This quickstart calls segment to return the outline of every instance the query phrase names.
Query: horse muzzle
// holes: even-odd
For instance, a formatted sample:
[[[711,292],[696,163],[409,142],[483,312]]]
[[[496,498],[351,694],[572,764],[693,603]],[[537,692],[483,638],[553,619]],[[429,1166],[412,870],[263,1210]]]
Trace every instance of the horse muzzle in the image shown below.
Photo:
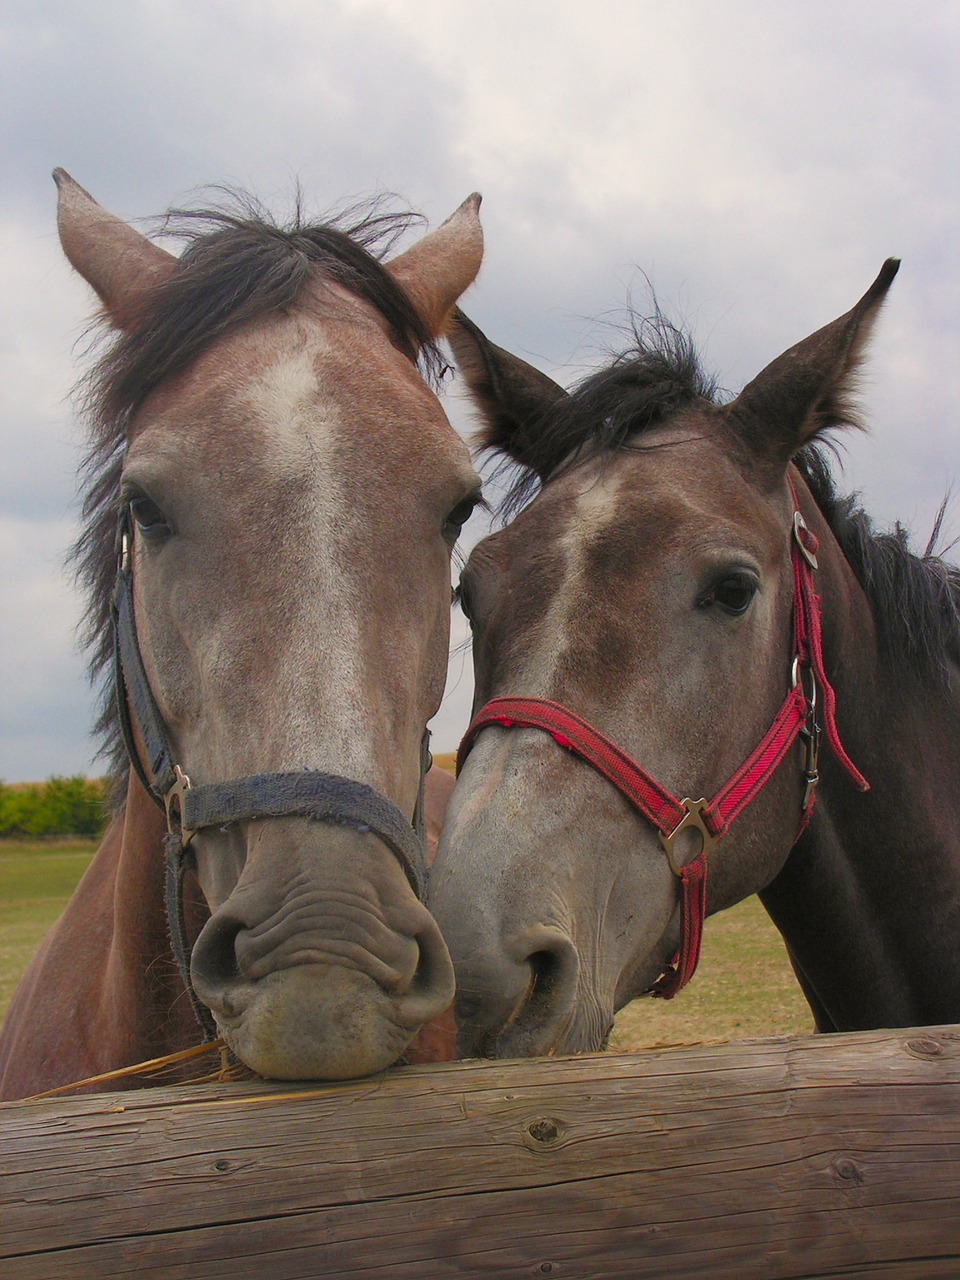
[[[275,1078],[346,1078],[374,1073],[394,1063],[421,1026],[443,1013],[454,997],[454,975],[447,948],[431,915],[414,895],[399,866],[373,833],[295,820],[263,822],[248,836],[250,855],[234,891],[211,916],[192,949],[191,979],[198,998],[212,1011],[219,1031],[239,1058],[258,1073]]]

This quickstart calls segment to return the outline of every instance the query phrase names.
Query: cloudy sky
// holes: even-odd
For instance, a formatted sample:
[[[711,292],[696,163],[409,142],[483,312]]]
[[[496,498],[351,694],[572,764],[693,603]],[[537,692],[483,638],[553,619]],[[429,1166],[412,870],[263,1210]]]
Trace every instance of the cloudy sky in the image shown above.
[[[209,182],[239,183],[282,210],[297,180],[316,211],[380,190],[396,192],[436,224],[475,188],[484,194],[485,266],[467,308],[492,337],[566,382],[592,367],[616,338],[611,326],[631,296],[642,305],[646,273],[667,311],[689,323],[723,385],[734,391],[780,351],[853,305],[890,254],[904,260],[878,333],[865,392],[871,435],[847,444],[844,478],[882,525],[901,517],[922,542],[944,491],[960,474],[960,298],[958,109],[960,5],[946,0],[673,0],[268,0],[5,0],[0,15],[3,182],[0,188],[0,434],[0,778],[9,781],[93,770],[92,701],[74,634],[81,604],[61,563],[76,531],[75,473],[80,446],[68,395],[82,364],[76,345],[92,301],[60,255],[50,168],[61,164],[111,210],[129,220],[154,215]],[[450,689],[435,726],[437,748],[452,749],[470,711],[469,661],[452,659]],[[470,429],[454,391],[447,400],[457,426]],[[960,498],[950,532],[960,534]]]

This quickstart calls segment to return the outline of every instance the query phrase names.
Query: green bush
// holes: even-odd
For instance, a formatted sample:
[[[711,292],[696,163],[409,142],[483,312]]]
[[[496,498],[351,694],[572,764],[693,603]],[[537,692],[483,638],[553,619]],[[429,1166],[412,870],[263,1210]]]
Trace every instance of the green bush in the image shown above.
[[[12,785],[0,783],[0,837],[43,838],[70,836],[98,837],[102,832],[107,820],[107,780],[75,777],[53,777],[44,783]]]

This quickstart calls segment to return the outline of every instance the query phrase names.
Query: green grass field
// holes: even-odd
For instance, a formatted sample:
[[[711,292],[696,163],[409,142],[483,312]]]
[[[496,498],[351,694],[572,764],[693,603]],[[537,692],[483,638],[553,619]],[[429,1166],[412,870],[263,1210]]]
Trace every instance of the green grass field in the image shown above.
[[[614,1050],[627,1051],[656,1046],[741,1039],[776,1034],[805,1034],[813,1031],[812,1015],[800,991],[781,940],[755,895],[707,920],[699,966],[693,981],[672,1000],[640,999],[627,1006],[618,1016],[609,1046]]]
[[[37,843],[13,841],[0,841],[0,1017],[5,1012],[18,980],[46,931],[58,916],[95,851],[96,842],[84,840]]]
[[[610,1047],[624,1052],[650,1046],[811,1031],[812,1019],[794,978],[779,937],[755,897],[707,921],[700,966],[694,981],[673,1001],[640,999],[619,1014]],[[0,1016],[5,1011],[14,988],[47,928],[54,922],[90,859],[95,847],[93,842],[75,841],[50,844],[0,842]]]

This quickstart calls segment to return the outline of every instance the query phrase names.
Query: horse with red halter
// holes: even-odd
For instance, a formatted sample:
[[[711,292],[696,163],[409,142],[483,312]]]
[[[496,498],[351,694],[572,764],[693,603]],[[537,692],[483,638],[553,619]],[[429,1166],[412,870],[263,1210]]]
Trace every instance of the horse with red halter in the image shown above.
[[[424,794],[427,722],[440,704],[447,666],[451,549],[480,492],[467,449],[448,422],[427,378],[440,367],[434,341],[481,264],[479,197],[470,197],[444,225],[386,263],[379,258],[409,221],[372,209],[346,223],[276,225],[252,205],[180,219],[189,245],[178,259],[109,213],[59,169],[59,231],[65,254],[100,298],[113,341],[86,384],[92,442],[78,562],[88,593],[93,673],[116,675],[100,720],[120,779],[118,808],[86,875],[29,968],[10,1006],[0,1049],[2,1097],[16,1097],[185,1048],[219,1033],[247,1067],[274,1078],[350,1078],[385,1068],[453,997],[453,972],[441,935],[423,903],[423,815],[437,828],[446,786],[442,778]]]
[[[518,516],[475,548],[461,577],[460,597],[473,629],[477,712],[460,749],[459,773],[432,875],[429,902],[455,960],[461,1053],[509,1056],[598,1049],[605,1043],[616,1011],[642,992],[672,997],[694,973],[704,917],[758,891],[782,936],[821,1031],[957,1021],[960,1011],[960,573],[937,556],[911,554],[902,530],[880,535],[852,500],[838,497],[824,454],[824,432],[855,420],[852,396],[858,364],[898,264],[891,260],[854,309],[778,357],[730,403],[722,403],[686,338],[660,318],[637,326],[637,347],[568,394],[545,376],[497,347],[463,316],[451,338],[484,424],[482,444],[522,467],[512,498]]]

